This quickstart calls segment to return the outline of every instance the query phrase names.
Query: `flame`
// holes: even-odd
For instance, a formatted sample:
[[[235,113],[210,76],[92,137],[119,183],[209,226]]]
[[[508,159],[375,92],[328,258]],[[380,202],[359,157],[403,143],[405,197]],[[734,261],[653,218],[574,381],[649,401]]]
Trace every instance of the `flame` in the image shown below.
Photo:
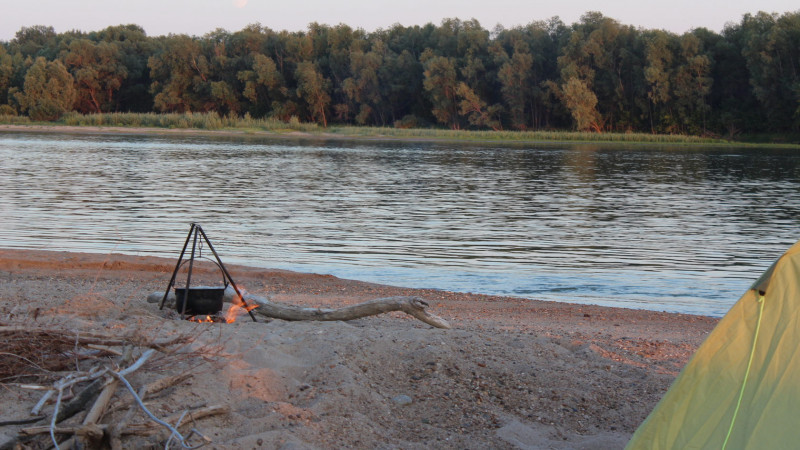
[[[202,323],[211,323],[215,322],[211,316],[206,315],[205,318],[201,318],[197,316],[193,316],[187,319],[188,320],[193,322]]]
[[[238,294],[233,300],[233,302],[224,315],[224,319],[226,323],[231,323],[235,322],[238,316],[249,312],[258,307],[258,304],[254,303],[249,303],[244,307],[244,303]],[[240,287],[240,291],[244,294],[245,291]]]

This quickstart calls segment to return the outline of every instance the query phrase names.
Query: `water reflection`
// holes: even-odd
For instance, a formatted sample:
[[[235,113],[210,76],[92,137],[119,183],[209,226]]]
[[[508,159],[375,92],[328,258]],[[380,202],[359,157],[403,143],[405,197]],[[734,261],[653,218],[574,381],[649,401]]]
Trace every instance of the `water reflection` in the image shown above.
[[[125,252],[175,257],[192,220],[202,223],[226,261],[323,273],[392,284],[717,315],[724,313],[758,275],[796,239],[800,198],[800,157],[789,151],[748,149],[735,151],[581,146],[498,147],[471,145],[321,142],[313,144],[243,138],[232,139],[0,134],[0,157],[5,175],[0,179],[0,234],[6,247]]]

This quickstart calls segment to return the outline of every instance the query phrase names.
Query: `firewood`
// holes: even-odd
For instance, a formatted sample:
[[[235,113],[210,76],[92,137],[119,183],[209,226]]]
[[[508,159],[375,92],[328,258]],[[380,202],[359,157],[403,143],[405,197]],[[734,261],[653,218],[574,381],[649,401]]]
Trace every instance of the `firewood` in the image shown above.
[[[426,310],[429,305],[421,298],[404,296],[381,298],[372,300],[358,304],[335,309],[312,308],[293,305],[280,304],[258,296],[245,294],[245,300],[249,303],[254,303],[259,306],[254,311],[261,315],[272,318],[291,321],[340,321],[353,320],[394,311],[404,312],[434,327],[447,329],[451,328],[448,322]]]
[[[186,372],[178,375],[162,378],[146,385],[140,389],[140,396],[144,399],[163,390],[178,384],[192,377],[194,375],[190,372]],[[109,411],[116,411],[128,407],[134,403],[133,398],[125,398],[116,402],[109,407]]]
[[[26,326],[0,326],[0,337],[6,334],[19,333],[23,333],[30,336],[43,335],[47,335],[67,338],[74,344],[86,345],[93,344],[109,346],[117,346],[130,344],[134,337],[120,337],[116,334],[111,334],[82,331],[78,333],[73,330],[52,328],[34,328]],[[173,338],[141,342],[140,345],[146,347],[166,346],[178,344],[187,340],[187,336],[180,336]]]
[[[103,379],[96,379],[85,388],[75,397],[59,409],[58,413],[55,420],[57,424],[67,419],[84,410],[87,404],[93,400],[97,396],[101,389],[107,381]]]
[[[448,329],[452,327],[446,320],[427,311],[428,304],[421,298],[404,296],[381,298],[337,309],[310,308],[274,302],[267,298],[247,293],[243,293],[243,299],[249,305],[257,305],[253,312],[265,317],[290,321],[340,321],[353,320],[394,311],[404,312],[433,327]],[[146,300],[151,303],[160,302],[163,297],[163,293],[151,293]],[[231,295],[233,289],[226,289],[224,300],[236,302],[236,295]],[[167,304],[174,299],[174,293],[168,293]]]
[[[184,417],[185,421],[180,424],[177,428],[182,428],[190,425],[192,421],[196,421],[206,417],[230,413],[231,409],[228,405],[214,405],[192,411]],[[128,425],[121,433],[125,435],[129,434],[141,436],[150,436],[156,434],[162,430],[159,425],[153,422],[142,422]],[[176,413],[165,419],[165,422],[174,423],[180,419],[183,413]]]
[[[189,371],[179,375],[162,378],[146,385],[140,389],[138,394],[140,398],[144,400],[147,395],[151,395],[181,382],[193,376]],[[133,415],[136,409],[131,408],[119,422],[111,426],[109,430],[109,439],[112,450],[121,450],[123,447],[121,438],[122,434]],[[135,403],[134,399],[128,399],[112,406],[109,410],[117,410]]]

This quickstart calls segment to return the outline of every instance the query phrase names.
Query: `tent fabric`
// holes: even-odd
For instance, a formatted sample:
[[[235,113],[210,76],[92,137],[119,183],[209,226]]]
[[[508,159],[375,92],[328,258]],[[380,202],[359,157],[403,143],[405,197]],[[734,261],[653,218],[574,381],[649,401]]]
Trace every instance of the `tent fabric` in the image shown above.
[[[800,449],[800,300],[800,241],[787,251],[742,297],[721,320],[678,376],[662,399],[633,435],[626,449],[722,449],[737,405],[752,349],[753,359],[738,412],[725,449]],[[759,320],[759,298],[762,291],[764,303],[759,334],[754,348],[755,331]]]

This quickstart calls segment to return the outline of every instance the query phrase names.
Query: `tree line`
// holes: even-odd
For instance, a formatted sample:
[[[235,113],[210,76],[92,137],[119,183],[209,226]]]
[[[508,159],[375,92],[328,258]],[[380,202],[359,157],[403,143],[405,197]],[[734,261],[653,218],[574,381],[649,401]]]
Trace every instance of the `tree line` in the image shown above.
[[[475,20],[446,19],[439,25],[401,26],[369,32],[342,24],[334,26],[311,23],[306,31],[275,31],[255,23],[235,32],[219,29],[202,36],[174,35],[149,37],[139,25],[120,25],[93,32],[71,31],[59,34],[47,26],[23,27],[10,42],[0,42],[0,114],[25,114],[35,120],[55,120],[65,112],[216,112],[222,115],[297,119],[308,122],[406,127],[442,126],[454,129],[566,129],[732,136],[739,133],[788,133],[800,131],[800,12],[744,15],[739,23],[729,23],[719,34],[701,27],[682,34],[627,26],[593,11],[569,26],[557,18],[512,28],[485,29]]]

